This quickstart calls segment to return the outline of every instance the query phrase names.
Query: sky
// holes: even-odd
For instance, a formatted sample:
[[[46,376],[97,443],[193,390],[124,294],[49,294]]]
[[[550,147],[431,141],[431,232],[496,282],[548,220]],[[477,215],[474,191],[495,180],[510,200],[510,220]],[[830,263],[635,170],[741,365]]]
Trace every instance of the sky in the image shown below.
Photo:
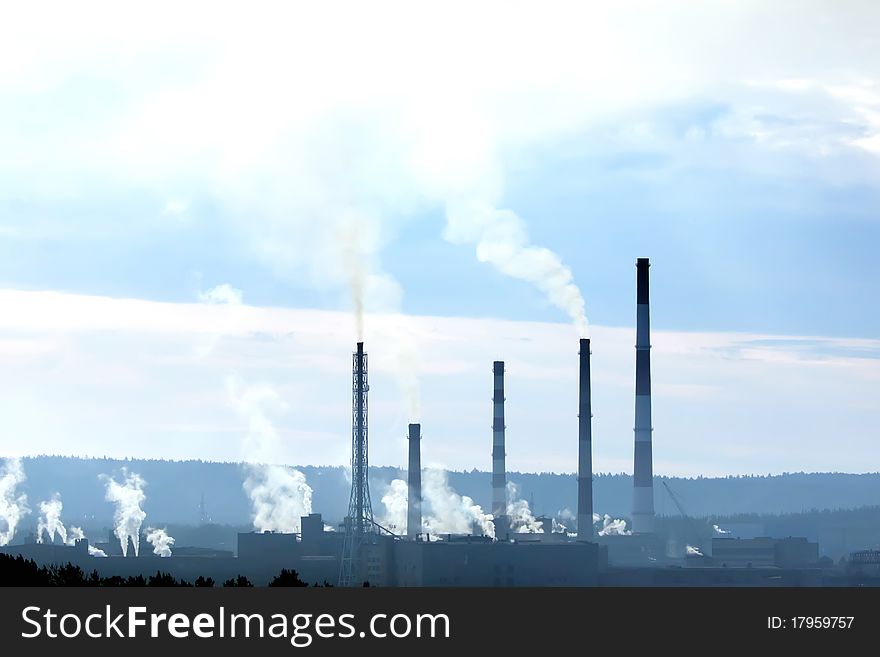
[[[114,3],[28,4],[8,9],[0,34],[0,453],[266,460],[295,464],[344,464],[349,460],[351,349],[361,335],[371,356],[371,462],[403,465],[407,421],[423,421],[423,462],[461,469],[491,467],[491,361],[507,361],[508,467],[525,471],[575,470],[577,338],[589,334],[594,348],[594,461],[597,472],[631,472],[636,257],[651,257],[655,473],[688,476],[801,471],[877,471],[880,379],[880,314],[874,253],[880,236],[880,11],[874,2],[656,2],[354,3],[156,3],[138,11]]]

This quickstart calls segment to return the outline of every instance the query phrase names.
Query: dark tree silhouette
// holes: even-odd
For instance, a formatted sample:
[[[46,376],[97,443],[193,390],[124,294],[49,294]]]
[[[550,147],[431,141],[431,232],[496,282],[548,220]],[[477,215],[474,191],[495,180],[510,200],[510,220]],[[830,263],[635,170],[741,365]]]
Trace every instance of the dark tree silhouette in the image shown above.
[[[224,582],[223,587],[253,587],[253,584],[244,576],[240,575],[236,578],[230,579]]]
[[[295,570],[282,569],[282,571],[269,582],[268,587],[305,587],[309,585],[301,579]]]

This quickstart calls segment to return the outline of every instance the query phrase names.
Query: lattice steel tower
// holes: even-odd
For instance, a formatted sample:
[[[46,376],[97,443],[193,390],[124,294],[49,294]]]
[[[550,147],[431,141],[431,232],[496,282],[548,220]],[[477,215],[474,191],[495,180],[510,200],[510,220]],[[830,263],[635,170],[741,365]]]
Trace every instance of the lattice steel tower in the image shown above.
[[[367,359],[363,342],[357,342],[357,350],[353,355],[353,387],[352,450],[351,468],[352,472],[352,484],[348,514],[345,520],[345,534],[340,565],[339,586],[354,586],[364,574],[361,570],[360,558],[361,548],[365,538],[375,531],[368,481],[368,382]]]

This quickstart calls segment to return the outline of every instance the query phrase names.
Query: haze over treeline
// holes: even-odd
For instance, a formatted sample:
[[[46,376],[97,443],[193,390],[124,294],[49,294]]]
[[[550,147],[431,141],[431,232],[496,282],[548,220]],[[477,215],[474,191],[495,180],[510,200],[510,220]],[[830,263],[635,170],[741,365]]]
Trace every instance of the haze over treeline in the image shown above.
[[[251,507],[242,486],[244,475],[241,464],[191,461],[137,460],[41,456],[22,459],[27,480],[21,485],[32,506],[58,492],[63,496],[65,518],[90,525],[111,522],[113,507],[105,499],[104,485],[98,475],[118,472],[125,467],[138,473],[146,480],[144,509],[152,522],[195,524],[200,520],[199,504],[204,493],[206,511],[212,523],[250,524]],[[880,499],[880,473],[860,474],[830,473],[787,473],[778,475],[713,478],[667,478],[667,482],[690,516],[722,516],[753,513],[793,513],[814,509],[842,509],[873,505]],[[507,479],[518,486],[521,499],[532,501],[535,514],[557,515],[567,509],[576,510],[576,482],[574,474],[509,472]],[[337,523],[346,512],[351,485],[345,467],[300,466],[313,490],[313,511],[322,513],[328,523]],[[629,517],[633,480],[628,474],[597,474],[594,479],[595,511],[618,517]],[[449,485],[461,495],[468,495],[484,508],[490,508],[490,473],[474,470],[449,473]],[[374,510],[381,517],[383,492],[393,479],[405,477],[399,468],[373,466],[371,471],[371,491]],[[658,478],[654,482],[658,514],[675,515],[679,512]]]

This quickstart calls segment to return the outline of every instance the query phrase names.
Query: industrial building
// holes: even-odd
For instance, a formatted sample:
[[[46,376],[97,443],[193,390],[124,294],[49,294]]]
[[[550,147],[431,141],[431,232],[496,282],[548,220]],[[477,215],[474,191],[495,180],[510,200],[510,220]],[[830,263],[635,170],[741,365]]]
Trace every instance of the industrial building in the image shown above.
[[[818,543],[808,541],[806,538],[788,538],[778,539],[767,537],[758,537],[750,539],[730,538],[712,538],[712,563],[724,567],[757,567],[802,568],[816,567],[819,560],[819,548]]]

